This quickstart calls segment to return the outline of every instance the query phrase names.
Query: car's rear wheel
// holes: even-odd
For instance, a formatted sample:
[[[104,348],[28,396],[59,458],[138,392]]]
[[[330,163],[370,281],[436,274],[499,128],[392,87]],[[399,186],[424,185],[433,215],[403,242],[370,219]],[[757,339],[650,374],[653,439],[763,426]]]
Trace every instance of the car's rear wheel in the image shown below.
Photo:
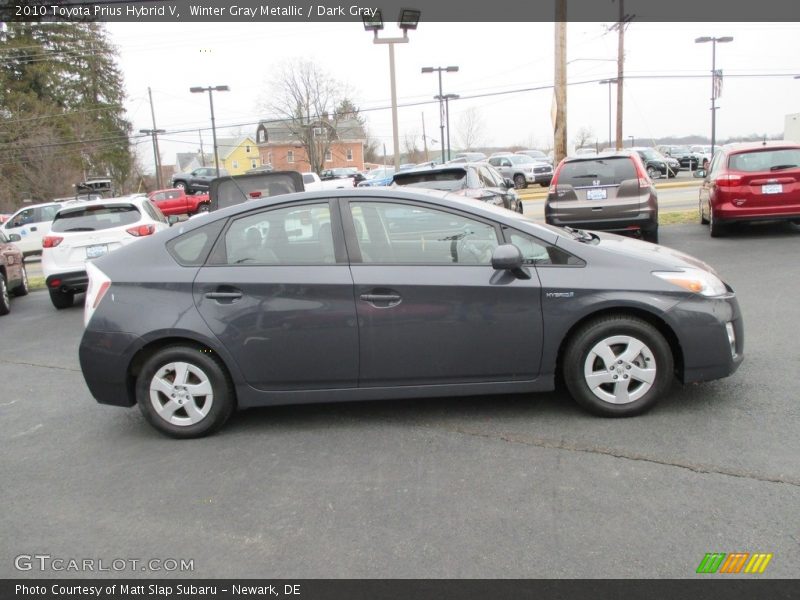
[[[664,337],[655,327],[643,320],[631,316],[617,315],[597,319],[586,324],[573,335],[565,350],[563,364],[564,380],[571,395],[584,409],[601,416],[626,417],[640,414],[654,406],[669,387],[673,372],[673,359],[670,347]]]
[[[49,291],[51,302],[56,309],[65,309],[74,305],[74,292],[65,292],[63,291],[50,289]]]
[[[27,272],[23,264],[22,269],[22,278],[20,284],[11,290],[11,292],[13,295],[18,297],[27,295],[29,292],[29,285]]]
[[[642,240],[652,243],[657,244],[659,239],[658,230],[658,225],[642,230]]]
[[[0,316],[7,315],[10,311],[10,298],[4,273],[0,273]]]
[[[709,208],[709,232],[711,237],[716,238],[724,236],[727,232],[727,226],[720,222],[716,216],[712,205]]]
[[[520,189],[527,188],[527,181],[524,175],[520,174],[516,174],[513,179],[516,189]]]
[[[232,414],[235,403],[233,386],[222,363],[211,351],[182,345],[163,348],[151,356],[144,364],[136,384],[136,397],[141,411],[150,424],[163,433],[175,438],[193,438],[208,435],[223,425]]]

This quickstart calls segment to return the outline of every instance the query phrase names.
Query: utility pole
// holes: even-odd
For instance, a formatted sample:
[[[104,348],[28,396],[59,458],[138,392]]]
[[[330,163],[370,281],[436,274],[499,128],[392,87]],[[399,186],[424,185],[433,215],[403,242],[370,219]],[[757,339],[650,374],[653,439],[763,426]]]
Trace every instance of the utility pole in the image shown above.
[[[165,132],[163,130],[159,130],[156,125],[156,121],[154,111],[151,88],[148,86],[148,92],[150,104],[152,120],[153,142],[155,159],[156,179],[158,189],[162,189],[162,178],[160,154],[158,143],[157,134]]]
[[[616,122],[616,149],[623,149],[623,84],[624,62],[624,33],[626,25],[626,17],[624,11],[624,0],[617,0],[619,3],[619,17],[616,26],[618,30],[618,55],[617,64],[618,68],[617,79],[617,99]]]
[[[554,84],[555,115],[553,120],[554,130],[554,164],[558,164],[567,154],[567,112],[566,69],[566,29],[567,21],[566,0],[555,0],[555,71]]]
[[[424,149],[425,157],[425,162],[429,161],[429,157],[425,127],[424,111],[421,113],[422,119],[422,132]]]
[[[200,141],[200,154],[201,166],[205,167],[205,159],[203,141],[202,134],[202,130],[198,130],[199,137]]]

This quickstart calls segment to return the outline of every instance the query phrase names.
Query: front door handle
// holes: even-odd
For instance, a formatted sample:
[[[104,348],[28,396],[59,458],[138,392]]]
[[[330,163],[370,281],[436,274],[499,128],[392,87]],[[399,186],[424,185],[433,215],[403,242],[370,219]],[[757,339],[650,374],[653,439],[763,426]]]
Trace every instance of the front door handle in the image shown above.
[[[230,289],[227,291],[221,291],[219,290],[211,292],[207,292],[204,296],[208,299],[216,300],[221,303],[231,303],[242,298],[243,294],[240,290]]]

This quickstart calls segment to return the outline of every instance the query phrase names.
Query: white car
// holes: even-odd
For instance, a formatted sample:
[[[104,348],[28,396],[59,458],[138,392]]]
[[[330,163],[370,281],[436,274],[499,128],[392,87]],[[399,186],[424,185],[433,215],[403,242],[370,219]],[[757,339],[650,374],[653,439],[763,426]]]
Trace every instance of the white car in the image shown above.
[[[20,240],[15,243],[25,256],[42,253],[42,241],[49,231],[56,212],[65,205],[57,202],[51,202],[28,206],[17,210],[1,227],[6,236],[13,234],[20,235]]]
[[[42,268],[53,305],[59,310],[73,305],[74,294],[86,291],[88,283],[85,263],[144,237],[169,228],[169,222],[157,207],[145,197],[138,195],[63,205],[56,214],[49,232],[42,240]]]

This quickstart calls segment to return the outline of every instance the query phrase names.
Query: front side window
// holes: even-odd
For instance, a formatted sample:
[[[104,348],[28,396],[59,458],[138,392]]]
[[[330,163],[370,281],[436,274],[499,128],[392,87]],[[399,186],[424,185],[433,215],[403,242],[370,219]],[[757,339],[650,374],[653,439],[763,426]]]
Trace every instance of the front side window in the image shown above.
[[[518,247],[522,254],[525,264],[537,265],[541,266],[550,265],[583,266],[584,261],[561,249],[556,246],[549,244],[530,235],[513,229],[507,229],[505,233],[508,241]]]
[[[270,209],[236,219],[226,231],[222,248],[224,253],[215,251],[211,263],[233,265],[295,265],[336,263],[335,258],[329,204],[323,203]]]
[[[375,202],[351,202],[350,206],[363,263],[447,265],[490,265],[492,253],[498,244],[496,228],[492,225],[457,214],[418,205]]]

